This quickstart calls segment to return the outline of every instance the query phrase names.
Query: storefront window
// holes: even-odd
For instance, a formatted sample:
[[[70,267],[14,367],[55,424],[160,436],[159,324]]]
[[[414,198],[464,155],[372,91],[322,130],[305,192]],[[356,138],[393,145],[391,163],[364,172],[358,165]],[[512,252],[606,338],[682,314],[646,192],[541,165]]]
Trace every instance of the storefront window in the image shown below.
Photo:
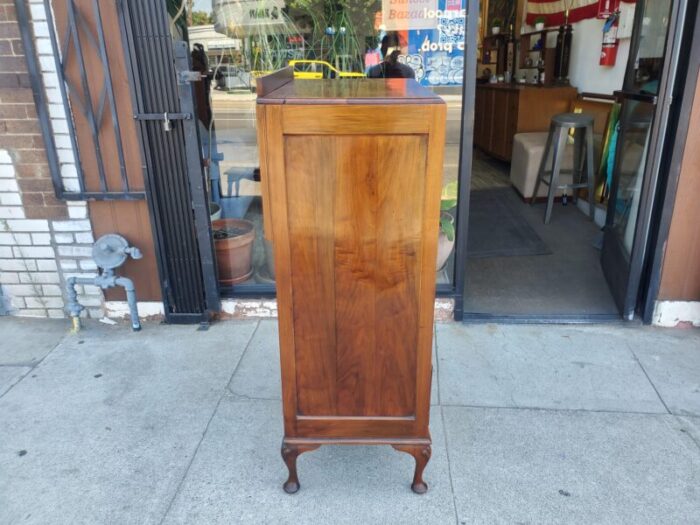
[[[294,68],[296,79],[311,81],[326,79],[351,83],[355,77],[409,76],[444,98],[448,106],[443,180],[445,188],[440,244],[442,259],[436,282],[448,284],[452,283],[454,226],[458,173],[466,12],[465,0],[252,0],[190,0],[187,13],[188,33],[194,67],[208,77],[197,89],[202,147],[211,187],[213,228],[216,241],[241,236],[236,260],[251,260],[252,270],[246,269],[244,262],[234,275],[219,264],[219,276],[224,286],[233,286],[232,292],[250,286],[274,287],[274,267],[271,247],[264,237],[258,153],[256,136],[255,87],[256,78],[289,65]]]

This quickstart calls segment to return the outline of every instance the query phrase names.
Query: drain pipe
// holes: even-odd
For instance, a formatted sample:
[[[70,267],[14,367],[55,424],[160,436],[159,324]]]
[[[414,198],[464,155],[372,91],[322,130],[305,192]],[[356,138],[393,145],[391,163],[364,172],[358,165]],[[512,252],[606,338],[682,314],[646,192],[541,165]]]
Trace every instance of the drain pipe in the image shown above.
[[[93,247],[92,255],[95,262],[101,270],[100,274],[95,277],[89,277],[71,276],[66,281],[66,288],[68,300],[67,308],[72,320],[73,332],[79,331],[81,327],[80,320],[80,314],[85,308],[79,303],[76,284],[98,286],[103,289],[107,289],[117,286],[124,287],[130,312],[132,329],[139,332],[141,326],[138,314],[135,286],[131,279],[115,275],[114,270],[123,264],[129,256],[134,259],[142,259],[142,254],[138,248],[129,246],[126,240],[122,236],[115,234],[109,234],[99,238]]]

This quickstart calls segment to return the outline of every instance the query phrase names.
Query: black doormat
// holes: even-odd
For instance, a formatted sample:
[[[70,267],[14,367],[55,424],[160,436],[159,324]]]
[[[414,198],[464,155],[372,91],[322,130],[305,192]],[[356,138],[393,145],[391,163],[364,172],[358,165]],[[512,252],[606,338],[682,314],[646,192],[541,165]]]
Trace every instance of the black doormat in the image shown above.
[[[544,255],[553,253],[529,224],[523,215],[518,211],[518,207],[524,205],[513,193],[511,188],[480,190],[471,192],[469,215],[468,246],[468,258],[483,258],[521,256]]]

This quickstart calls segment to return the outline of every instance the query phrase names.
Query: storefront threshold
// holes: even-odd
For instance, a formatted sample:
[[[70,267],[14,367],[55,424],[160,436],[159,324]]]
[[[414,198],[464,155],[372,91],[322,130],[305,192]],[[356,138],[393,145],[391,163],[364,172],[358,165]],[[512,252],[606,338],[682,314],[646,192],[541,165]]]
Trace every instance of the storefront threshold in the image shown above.
[[[221,303],[221,310],[215,317],[220,320],[233,319],[269,319],[278,317],[277,301],[273,298],[222,298]],[[139,315],[142,320],[164,320],[164,303],[158,302],[140,301],[138,305]],[[435,303],[435,322],[449,322],[453,320],[454,300],[450,298],[436,298]],[[123,301],[106,301],[105,306],[105,317],[113,319],[124,319],[129,317],[129,311],[127,303]]]
[[[479,324],[486,323],[509,324],[591,324],[614,323],[624,323],[619,315],[615,314],[591,314],[587,315],[575,314],[571,315],[563,314],[542,315],[544,314],[530,315],[525,314],[511,315],[483,314],[477,313],[465,313],[463,315],[462,322],[466,324]]]

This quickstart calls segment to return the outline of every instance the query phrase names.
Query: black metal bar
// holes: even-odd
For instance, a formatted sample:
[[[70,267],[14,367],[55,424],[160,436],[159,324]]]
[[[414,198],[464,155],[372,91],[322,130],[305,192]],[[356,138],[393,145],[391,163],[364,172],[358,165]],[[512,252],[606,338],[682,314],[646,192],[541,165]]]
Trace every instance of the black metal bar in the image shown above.
[[[697,4],[693,6],[695,13],[688,12],[688,19],[693,20],[692,27],[687,27],[684,31],[682,49],[690,49],[686,63],[679,67],[679,71],[685,71],[685,77],[682,87],[678,86],[678,93],[672,97],[680,102],[675,107],[675,124],[670,126],[675,132],[663,194],[663,199],[659,198],[659,208],[656,233],[653,245],[653,253],[648,274],[648,284],[642,309],[642,319],[645,324],[651,323],[660,288],[664,257],[670,229],[689,129],[691,112],[695,96],[698,79],[700,75],[700,9]]]
[[[155,121],[176,120],[192,120],[192,113],[165,113],[140,113],[134,114],[134,119],[137,120]]]
[[[99,130],[96,122],[92,105],[91,94],[87,78],[86,69],[79,31],[76,20],[74,0],[66,0],[67,11],[69,27],[74,36],[74,46],[80,70],[81,82],[83,92],[86,116],[92,134],[101,191],[108,192],[106,178],[99,139]]]
[[[115,136],[120,167],[120,173],[122,184],[122,190],[126,193],[130,191],[129,183],[125,163],[125,157],[118,114],[112,81],[111,70],[107,53],[106,47],[104,30],[102,22],[101,13],[98,0],[93,0],[93,8],[95,15],[95,22],[97,29],[100,55],[103,66],[103,71],[104,83],[110,107],[112,123]]]
[[[185,172],[187,161],[184,155],[184,135],[181,128],[176,128],[173,133],[163,134],[159,128],[157,132],[165,148],[165,154],[175,161],[173,168],[162,175],[172,183],[164,191],[174,190],[175,199],[171,199],[176,207],[165,206],[174,220],[168,224],[178,224],[178,220],[186,219],[182,225],[187,224],[188,228],[180,228],[170,233],[177,237],[178,241],[173,247],[172,252],[183,276],[189,277],[180,279],[172,289],[180,305],[189,311],[201,308],[202,291],[198,289],[200,282],[194,278],[188,267],[190,262],[198,266],[198,251],[192,235],[194,228],[191,221],[192,215],[192,201],[186,181],[187,177]],[[157,73],[156,79],[161,79],[153,85],[151,91],[154,103],[159,104],[158,111],[170,108],[179,108],[179,102],[174,85],[175,81],[174,59],[172,51],[172,36],[169,31],[169,17],[163,2],[159,0],[149,0],[146,4],[147,14],[146,21],[151,30],[150,34],[154,45],[147,48],[151,56],[151,65]]]
[[[55,192],[58,196],[63,188],[60,170],[60,166],[49,115],[45,91],[36,53],[27,7],[25,0],[15,0],[16,15],[20,29],[20,33],[25,56],[30,83],[47,156],[47,160],[50,170]]]
[[[145,123],[140,123],[137,128],[139,146],[142,162],[142,169],[146,190],[147,205],[155,249],[157,267],[161,283],[162,297],[166,314],[172,311],[172,303],[168,294],[169,276],[168,269],[165,260],[167,254],[159,219],[161,212],[158,200],[155,196],[154,169],[150,149],[145,147],[148,134]],[[143,105],[142,81],[135,52],[135,38],[133,32],[133,23],[130,10],[125,0],[118,0],[117,5],[126,69],[130,87],[130,95],[134,111],[141,110]]]
[[[59,55],[58,40],[55,29],[52,8],[50,0],[44,0],[44,8],[47,20],[48,31],[54,57],[55,67],[59,82],[58,88],[62,98],[65,114],[71,127],[69,131],[69,135],[74,155],[75,165],[78,177],[79,188],[81,193],[85,191],[84,178],[78,145],[71,116],[72,115],[66,88],[64,72],[60,57],[66,55]],[[58,163],[55,174],[52,168],[52,177],[57,198],[65,198],[65,190],[60,171],[60,165]],[[69,43],[70,37],[66,38],[66,46]],[[15,0],[18,3],[22,0]]]
[[[463,312],[463,296],[465,288],[467,263],[467,242],[469,218],[469,205],[472,165],[474,126],[475,80],[473,76],[476,70],[477,54],[477,14],[479,10],[479,0],[468,0],[468,7],[465,36],[465,54],[462,93],[462,102],[459,173],[456,241],[455,239],[454,279],[455,295],[454,320],[461,320]]]
[[[142,152],[144,156],[144,178],[147,182],[147,197],[157,244],[157,255],[168,322],[200,322],[207,319],[212,306],[218,308],[215,271],[205,273],[206,256],[203,251],[206,247],[197,236],[205,223],[209,239],[209,213],[200,156],[194,105],[189,85],[190,107],[186,107],[188,100],[179,93],[172,40],[168,30],[168,18],[164,3],[159,0],[121,0],[118,5],[126,50],[127,66],[133,90],[134,114],[137,118]],[[173,125],[167,132],[160,122],[173,119]],[[214,293],[205,286],[205,279],[213,279]],[[213,245],[210,240],[208,257],[213,266]],[[186,48],[183,56],[189,68],[189,55]],[[175,117],[187,115],[191,118],[182,120]]]
[[[208,308],[213,311],[218,311],[220,307],[216,264],[214,258],[214,242],[212,233],[207,186],[201,160],[201,149],[198,131],[198,119],[191,120],[187,119],[182,122],[183,131],[185,135],[185,143],[187,163],[187,170],[190,187],[196,232],[196,237],[199,250],[206,303]],[[189,48],[186,41],[176,41],[174,45],[175,67],[178,72],[191,70]],[[181,109],[187,114],[195,114],[193,86],[188,82],[179,82],[178,87]]]

